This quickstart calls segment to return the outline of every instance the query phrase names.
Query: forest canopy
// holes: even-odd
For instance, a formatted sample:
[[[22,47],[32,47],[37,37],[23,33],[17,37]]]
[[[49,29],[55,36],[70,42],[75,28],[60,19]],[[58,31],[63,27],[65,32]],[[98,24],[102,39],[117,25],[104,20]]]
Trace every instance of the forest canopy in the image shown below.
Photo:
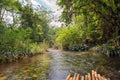
[[[60,21],[64,21],[65,23],[65,25],[57,31],[57,37],[56,39],[57,43],[61,44],[63,47],[68,48],[76,44],[86,44],[91,46],[96,45],[106,44],[107,43],[113,46],[118,46],[119,48],[120,42],[120,1],[118,0],[65,0],[67,1],[61,0],[57,0],[57,4],[63,9],[62,15],[60,17]]]

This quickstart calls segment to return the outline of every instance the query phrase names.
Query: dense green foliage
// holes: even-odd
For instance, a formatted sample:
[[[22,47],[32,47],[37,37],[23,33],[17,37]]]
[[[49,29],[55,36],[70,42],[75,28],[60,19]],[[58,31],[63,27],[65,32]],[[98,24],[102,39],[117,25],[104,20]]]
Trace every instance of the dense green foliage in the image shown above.
[[[102,45],[103,51],[111,51],[115,53],[120,53],[120,5],[120,1],[116,0],[65,0],[67,1],[61,0],[57,0],[58,5],[63,9],[62,16],[61,14],[60,20],[66,23],[59,28],[49,27],[50,16],[48,11],[42,7],[38,6],[35,9],[29,1],[25,0],[26,2],[25,4],[21,2],[14,0],[1,0],[0,3],[0,62],[15,61],[13,60],[19,59],[26,56],[30,56],[37,53],[43,52],[48,46],[50,43],[50,47],[54,44],[55,48],[58,48],[58,46],[62,47],[63,49],[80,51],[78,50],[88,50],[88,46],[91,47],[98,45]],[[6,16],[10,16],[12,21],[8,20],[5,20]]]
[[[1,1],[0,2],[0,62],[6,62],[10,61],[11,62],[24,57],[33,55],[37,53],[43,53],[48,46],[50,42],[51,34],[51,32],[49,30],[49,12],[43,8],[41,7],[33,8],[31,3],[27,2],[26,3],[28,4],[24,5],[20,2],[15,0],[3,0]],[[13,17],[13,22],[12,19],[10,23],[5,20],[5,17],[6,13],[10,13],[6,15]]]
[[[58,5],[62,7],[60,8],[63,8],[62,16],[61,14],[60,20],[65,22],[66,25],[58,30],[57,34],[57,38],[56,39],[57,43],[61,43],[63,47],[69,48],[69,47],[74,45],[77,44],[86,44],[90,46],[107,43],[109,47],[109,45],[111,45],[115,47],[118,47],[120,44],[120,1],[118,0],[69,0],[63,1],[65,0],[57,0]]]

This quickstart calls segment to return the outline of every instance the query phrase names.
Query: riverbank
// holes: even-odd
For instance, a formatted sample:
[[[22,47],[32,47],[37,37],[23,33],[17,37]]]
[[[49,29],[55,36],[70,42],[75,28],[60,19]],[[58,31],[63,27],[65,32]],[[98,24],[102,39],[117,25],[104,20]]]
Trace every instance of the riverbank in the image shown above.
[[[90,51],[94,51],[92,52],[103,54],[107,56],[108,57],[120,57],[120,47],[116,47],[112,45],[104,44],[102,45],[97,45],[91,48],[90,47]]]
[[[32,57],[36,55],[43,54],[47,52],[48,44],[44,42],[43,42],[39,44],[35,43],[30,44],[27,48],[19,50],[13,51],[14,52],[9,51],[8,53],[8,51],[1,53],[0,58],[0,64],[5,63],[17,62],[23,59],[28,57]]]

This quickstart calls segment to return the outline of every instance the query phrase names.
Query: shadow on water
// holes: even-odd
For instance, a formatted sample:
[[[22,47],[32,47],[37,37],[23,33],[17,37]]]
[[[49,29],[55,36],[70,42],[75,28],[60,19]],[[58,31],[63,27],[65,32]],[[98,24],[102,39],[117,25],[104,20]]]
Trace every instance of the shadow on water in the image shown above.
[[[94,69],[95,70],[102,75],[106,77],[110,77],[113,80],[119,80],[120,76],[120,59],[118,58],[109,58],[99,54],[95,54],[90,52],[79,53],[75,52],[68,52],[57,50],[55,50],[49,49],[49,54],[38,55],[31,58],[26,58],[28,59],[23,60],[20,62],[8,64],[2,65],[0,67],[0,80],[65,80],[66,77],[70,72],[71,74],[76,73],[81,73],[79,74],[84,75]]]

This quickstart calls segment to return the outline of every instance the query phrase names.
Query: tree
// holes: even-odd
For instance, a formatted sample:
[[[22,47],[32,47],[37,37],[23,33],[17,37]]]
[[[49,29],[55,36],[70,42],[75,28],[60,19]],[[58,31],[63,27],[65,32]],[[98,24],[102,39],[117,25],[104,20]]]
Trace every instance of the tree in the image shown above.
[[[120,42],[119,40],[120,40],[119,36],[120,28],[120,19],[119,21],[120,14],[119,16],[120,10],[120,1],[116,0],[98,0],[100,1],[96,0],[72,0],[68,2],[63,0],[59,0],[57,1],[58,5],[60,5],[63,9],[63,11],[61,17],[63,20],[61,21],[64,21],[67,25],[78,24],[78,23],[74,22],[73,19],[74,18],[80,15],[81,16],[83,16],[84,20],[79,23],[82,23],[83,23],[84,29],[83,31],[86,32],[87,29],[90,33],[89,34],[89,35],[85,33],[84,35],[85,37],[86,35],[89,36],[84,39],[88,40],[86,39],[89,37],[93,37],[93,41],[95,44],[94,40],[95,41],[98,43],[103,43],[107,42],[111,39],[114,39],[116,43],[115,45],[119,46]],[[91,30],[93,31],[90,32],[90,30]],[[94,35],[95,34],[97,35]]]
[[[47,10],[43,8],[39,7],[37,9],[33,8],[31,3],[28,3],[26,0],[27,5],[24,5],[18,1],[14,0],[3,0],[1,1],[0,2],[0,36],[0,62],[5,62],[10,61],[10,62],[20,58],[42,52],[48,45],[46,42],[49,42],[51,37],[49,33],[52,33],[49,30],[49,14]],[[9,23],[4,21],[5,12],[11,13],[10,14],[9,16],[13,17],[13,22],[12,20],[10,24],[7,24]]]

